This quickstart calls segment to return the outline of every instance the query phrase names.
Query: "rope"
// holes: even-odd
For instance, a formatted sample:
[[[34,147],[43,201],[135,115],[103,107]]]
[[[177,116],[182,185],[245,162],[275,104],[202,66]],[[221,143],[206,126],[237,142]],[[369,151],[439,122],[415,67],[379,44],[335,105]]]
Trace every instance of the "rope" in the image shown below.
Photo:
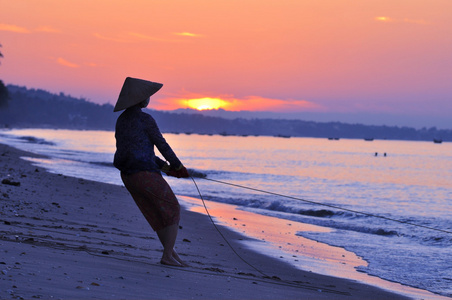
[[[267,275],[249,263],[243,258],[239,255],[219,229],[213,220],[208,210],[202,195],[196,182],[192,176],[190,176],[197,190],[207,214],[213,225],[217,231],[235,254],[239,258],[245,263],[252,268],[264,276],[269,278],[271,277]]]
[[[305,202],[309,203],[323,206],[337,209],[354,213],[368,216],[382,219],[386,220],[400,223],[423,228],[449,234],[452,234],[452,231],[445,230],[427,226],[399,220],[383,216],[373,214],[359,211],[345,208],[337,206],[313,201],[286,195],[254,188],[222,181],[202,177],[202,179],[223,184],[259,192],[277,196]]]

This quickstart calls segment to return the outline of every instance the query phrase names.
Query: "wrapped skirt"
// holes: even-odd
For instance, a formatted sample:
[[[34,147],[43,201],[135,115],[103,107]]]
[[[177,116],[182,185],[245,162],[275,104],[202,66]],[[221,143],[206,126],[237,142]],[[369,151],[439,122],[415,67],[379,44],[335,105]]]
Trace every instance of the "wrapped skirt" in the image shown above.
[[[165,180],[160,173],[144,171],[132,174],[121,173],[121,178],[124,184],[142,213],[155,232],[167,227],[179,223],[180,219],[180,206],[176,197],[168,183]]]

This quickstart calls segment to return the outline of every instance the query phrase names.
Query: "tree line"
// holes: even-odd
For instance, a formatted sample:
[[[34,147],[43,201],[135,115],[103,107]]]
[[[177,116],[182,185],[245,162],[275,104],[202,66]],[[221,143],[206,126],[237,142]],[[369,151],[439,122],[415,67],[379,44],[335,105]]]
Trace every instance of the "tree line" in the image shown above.
[[[408,127],[388,126],[375,126],[337,122],[318,122],[298,120],[263,119],[228,119],[197,114],[181,113],[147,110],[156,120],[162,132],[181,133],[191,134],[191,133],[212,135],[216,134],[227,135],[255,135],[289,137],[313,137],[337,139],[341,138],[364,139],[419,140],[431,141],[435,139],[445,141],[452,141],[452,129],[439,129],[435,127],[418,129]],[[114,130],[116,120],[120,113],[113,113],[113,105],[109,104],[99,105],[82,98],[75,98],[63,93],[55,94],[39,89],[31,89],[14,85],[7,85],[8,102],[0,108],[0,126],[19,128],[48,128],[94,130]]]
[[[4,108],[7,104],[8,96],[8,92],[7,88],[4,84],[2,80],[0,80],[0,110],[3,106]],[[0,52],[0,58],[3,58],[3,55],[1,51]],[[0,49],[2,47],[1,43],[0,45]],[[1,61],[0,63],[1,65]]]

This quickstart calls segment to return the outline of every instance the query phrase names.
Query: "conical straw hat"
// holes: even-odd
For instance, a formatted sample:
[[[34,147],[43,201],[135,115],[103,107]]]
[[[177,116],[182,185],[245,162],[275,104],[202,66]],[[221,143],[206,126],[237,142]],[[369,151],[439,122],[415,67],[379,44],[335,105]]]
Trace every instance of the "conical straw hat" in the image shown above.
[[[163,84],[135,78],[127,77],[125,80],[119,95],[117,102],[114,108],[114,112],[120,111],[126,109],[139,103],[147,99],[158,91],[163,85]]]

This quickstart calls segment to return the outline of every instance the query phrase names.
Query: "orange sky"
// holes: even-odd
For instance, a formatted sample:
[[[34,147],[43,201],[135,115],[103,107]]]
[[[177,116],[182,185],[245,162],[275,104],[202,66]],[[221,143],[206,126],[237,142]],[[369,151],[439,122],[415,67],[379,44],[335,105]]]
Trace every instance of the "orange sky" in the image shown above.
[[[82,97],[94,102],[114,104],[125,77],[130,76],[160,82],[165,85],[152,99],[150,107],[164,110],[190,106],[190,99],[216,99],[223,109],[282,112],[406,114],[414,117],[425,116],[440,120],[452,113],[452,1],[448,0],[365,0],[296,0],[254,1],[248,0],[162,1],[140,0],[129,1],[107,0],[0,0],[0,51],[4,54],[0,67],[0,78],[7,84],[14,84]]]

